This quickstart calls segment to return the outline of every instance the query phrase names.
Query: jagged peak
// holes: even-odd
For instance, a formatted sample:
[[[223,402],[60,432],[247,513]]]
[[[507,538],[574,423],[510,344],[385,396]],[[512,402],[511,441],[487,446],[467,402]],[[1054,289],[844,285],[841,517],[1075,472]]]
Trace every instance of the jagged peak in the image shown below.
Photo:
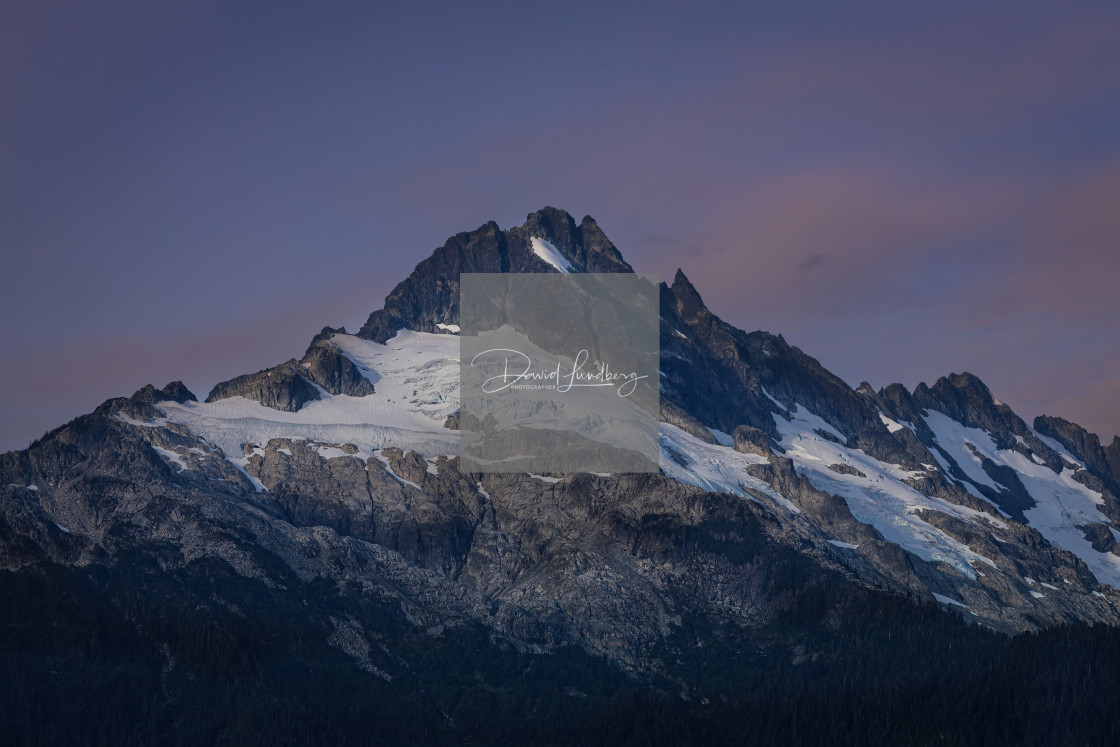
[[[547,206],[528,215],[524,224],[503,231],[494,221],[489,221],[474,231],[455,234],[417,265],[411,274],[394,288],[386,298],[383,308],[372,313],[358,333],[363,338],[383,342],[405,328],[428,332],[440,332],[439,324],[450,325],[459,323],[458,294],[460,273],[533,273],[550,271],[550,266],[559,270],[567,263],[575,271],[601,273],[633,273],[632,269],[592,217],[586,215],[578,226],[570,213],[558,208]],[[533,238],[544,240],[563,258],[546,259],[534,251]]]
[[[669,288],[673,298],[677,313],[687,324],[702,316],[711,315],[701,296],[682,270],[678,268],[672,284]]]
[[[172,401],[183,403],[189,401],[197,401],[197,397],[188,389],[182,381],[177,380],[169,383],[161,390],[156,389],[153,385],[148,384],[135,392],[130,399],[136,402],[141,402],[149,404],[154,404],[161,401]]]
[[[966,390],[973,390],[985,394],[994,400],[988,387],[979,377],[967,371],[965,371],[959,374],[955,373],[951,373],[946,377],[939,378],[935,385],[935,389],[940,385],[947,384],[957,389]]]

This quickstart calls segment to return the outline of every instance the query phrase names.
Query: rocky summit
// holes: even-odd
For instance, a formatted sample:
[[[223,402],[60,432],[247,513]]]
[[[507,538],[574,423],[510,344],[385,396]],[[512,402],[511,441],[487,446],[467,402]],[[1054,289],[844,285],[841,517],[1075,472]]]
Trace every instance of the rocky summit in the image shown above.
[[[2,705],[17,743],[605,743],[848,742],[917,743],[938,723],[945,742],[992,744],[1028,732],[1058,692],[1100,708],[1116,697],[1120,665],[1095,654],[1120,642],[1120,438],[1109,444],[1058,416],[1026,423],[971,373],[951,374],[927,386],[851,387],[780,335],[739,330],[713,314],[683,272],[661,286],[661,474],[467,474],[457,465],[459,273],[634,272],[595,221],[547,207],[508,231],[492,222],[449,238],[391,292],[356,335],[326,327],[300,358],[217,384],[202,403],[179,382],[112,400],[0,460],[0,585],[3,595]],[[1073,708],[1059,736],[1088,744],[1116,727],[1077,719]]]

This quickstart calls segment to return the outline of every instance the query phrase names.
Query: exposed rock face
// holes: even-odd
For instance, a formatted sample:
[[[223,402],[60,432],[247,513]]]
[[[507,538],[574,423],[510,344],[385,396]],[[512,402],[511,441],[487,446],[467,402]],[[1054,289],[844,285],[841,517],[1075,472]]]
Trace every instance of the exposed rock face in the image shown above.
[[[865,474],[850,464],[836,463],[829,465],[829,469],[840,474],[855,476],[865,478]]]
[[[1088,539],[1094,548],[1100,552],[1111,552],[1116,553],[1118,545],[1115,537],[1109,527],[1102,523],[1098,522],[1093,522],[1086,525],[1083,529],[1086,539]]]
[[[744,425],[740,425],[732,432],[734,448],[739,452],[763,456],[767,456],[771,453],[770,442],[766,433],[759,429]]]
[[[533,253],[530,241],[533,237],[544,238],[555,246],[579,272],[633,272],[590,215],[577,226],[570,215],[554,208],[546,208],[529,215],[523,226],[504,232],[492,221],[474,231],[457,234],[416,267],[412,274],[395,288],[386,299],[383,309],[373,312],[357,335],[382,343],[404,328],[427,332],[441,332],[439,324],[452,325],[459,323],[459,274],[464,273],[485,273],[556,272],[554,268]]]
[[[662,399],[660,403],[660,412],[661,421],[675,426],[706,443],[713,444],[717,442],[712,432],[697,419],[669,400]]]
[[[296,412],[306,403],[320,399],[319,386],[331,395],[366,396],[375,393],[375,386],[370,379],[373,375],[368,373],[330,342],[334,334],[346,334],[344,329],[333,329],[328,327],[315,337],[301,360],[294,359],[275,367],[220,383],[214,387],[207,398],[207,403],[237,396],[260,402],[264,406],[283,411]]]
[[[325,328],[313,341],[301,361],[307,377],[331,394],[360,397],[373,394],[375,390],[374,385],[360,367],[331,343],[330,338],[335,334],[346,331]]]
[[[679,270],[672,285],[661,287],[663,396],[705,423],[731,433],[738,425],[747,425],[777,438],[774,415],[784,416],[795,403],[811,409],[847,437],[848,443],[880,458],[916,467],[916,462],[887,431],[873,407],[841,381],[796,347],[789,346],[782,337],[763,332],[743,333],[711,313],[684,274]]]
[[[157,390],[153,385],[149,384],[142,388],[131,396],[134,401],[152,404],[162,401],[171,401],[182,403],[189,401],[197,401],[195,395],[180,381],[173,381],[165,386],[162,390]]]
[[[257,401],[267,407],[288,412],[298,411],[305,403],[320,399],[318,391],[304,374],[304,370],[299,361],[293,359],[281,365],[252,374],[243,375],[217,385],[211,391],[206,401],[211,402],[237,396]]]

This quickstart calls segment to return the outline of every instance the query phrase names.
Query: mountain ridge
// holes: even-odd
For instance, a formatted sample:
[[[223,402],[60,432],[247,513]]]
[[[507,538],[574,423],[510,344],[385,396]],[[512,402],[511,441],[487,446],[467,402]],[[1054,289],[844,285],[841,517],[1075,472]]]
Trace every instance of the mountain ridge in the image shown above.
[[[681,635],[718,648],[722,636],[763,641],[793,657],[829,655],[827,647],[805,654],[801,632],[842,629],[864,618],[845,598],[885,605],[909,621],[909,609],[934,609],[931,626],[955,618],[1009,635],[1077,624],[1120,625],[1120,503],[1114,490],[1120,439],[1107,446],[1075,424],[1045,416],[1028,425],[971,373],[951,374],[929,385],[852,388],[779,334],[741,331],[712,313],[682,270],[660,287],[662,379],[661,474],[648,475],[472,475],[459,471],[454,423],[458,408],[457,276],[464,271],[634,271],[596,223],[548,207],[506,232],[492,222],[452,237],[399,283],[356,335],[328,327],[316,335],[301,358],[217,384],[203,403],[179,382],[114,399],[48,433],[25,450],[0,455],[0,574],[114,575],[141,559],[161,585],[207,588],[199,575],[286,594],[329,588],[331,601],[309,623],[321,627],[323,645],[347,653],[368,676],[404,671],[389,662],[398,641],[349,619],[361,605],[379,604],[426,641],[483,630],[496,648],[545,657],[572,646],[644,683],[697,695],[699,679],[678,669],[673,658],[690,656]],[[155,605],[142,589],[124,586],[116,594]],[[213,605],[242,609],[238,601],[213,588]]]

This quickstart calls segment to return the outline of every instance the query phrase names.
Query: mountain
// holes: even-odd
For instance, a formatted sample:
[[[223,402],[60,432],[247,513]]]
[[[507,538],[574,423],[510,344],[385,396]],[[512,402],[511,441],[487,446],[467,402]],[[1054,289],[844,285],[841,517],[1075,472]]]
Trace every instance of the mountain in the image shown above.
[[[1023,743],[1052,732],[1077,743],[1112,742],[1117,727],[1106,715],[1120,692],[1119,634],[1120,439],[1106,447],[1076,424],[1046,416],[1028,425],[972,374],[952,374],[928,386],[851,387],[777,334],[741,331],[713,315],[682,271],[660,288],[662,393],[661,474],[475,475],[458,470],[458,281],[462,272],[634,272],[596,223],[547,207],[505,232],[493,223],[450,238],[394,289],[356,335],[325,327],[299,359],[217,384],[202,403],[179,382],[112,400],[0,460],[0,583],[5,601],[0,700],[17,742],[253,743],[484,742],[620,743],[824,740],[830,735],[866,744],[933,741]],[[101,694],[82,701],[91,681]]]

